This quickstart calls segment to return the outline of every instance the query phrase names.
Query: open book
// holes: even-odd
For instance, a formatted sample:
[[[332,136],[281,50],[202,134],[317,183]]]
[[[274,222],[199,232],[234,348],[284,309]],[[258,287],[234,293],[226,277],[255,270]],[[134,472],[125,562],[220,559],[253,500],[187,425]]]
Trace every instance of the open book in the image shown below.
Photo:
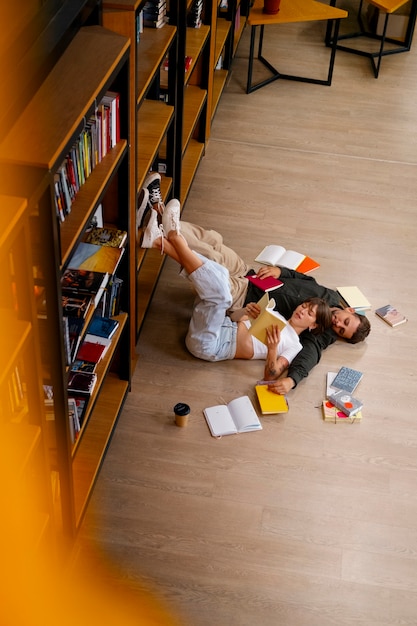
[[[321,266],[320,264],[311,258],[301,253],[291,250],[286,250],[283,246],[271,244],[266,246],[258,255],[254,260],[260,263],[266,265],[276,266],[280,265],[305,274]]]
[[[270,299],[267,291],[262,298],[258,302],[258,304],[261,308],[261,314],[255,319],[249,318],[250,323],[249,332],[255,337],[265,344],[266,344],[266,329],[273,325],[278,325],[281,331],[286,325],[286,323],[284,319],[278,312],[274,311],[275,301],[274,299]]]
[[[218,405],[206,408],[203,412],[212,435],[215,437],[240,433],[249,432],[262,429],[262,426],[256,413],[253,404],[248,396],[243,396],[230,401],[228,404]]]

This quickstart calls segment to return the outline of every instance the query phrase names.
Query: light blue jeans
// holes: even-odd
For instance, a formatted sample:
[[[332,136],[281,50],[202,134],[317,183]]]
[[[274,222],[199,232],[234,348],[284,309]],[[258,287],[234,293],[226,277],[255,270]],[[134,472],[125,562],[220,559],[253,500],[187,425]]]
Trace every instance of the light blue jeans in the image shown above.
[[[191,354],[198,358],[209,361],[233,360],[236,352],[237,332],[237,323],[232,321],[226,314],[232,303],[228,270],[217,263],[198,255],[205,263],[187,276],[197,293],[186,339],[186,345]]]

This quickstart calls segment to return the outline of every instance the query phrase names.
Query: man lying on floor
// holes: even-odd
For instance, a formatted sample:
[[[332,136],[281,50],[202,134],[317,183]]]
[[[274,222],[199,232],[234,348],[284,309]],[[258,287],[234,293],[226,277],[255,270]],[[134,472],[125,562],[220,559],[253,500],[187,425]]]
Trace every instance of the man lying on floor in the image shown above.
[[[313,334],[305,331],[299,337],[303,347],[290,365],[286,377],[281,378],[268,388],[280,394],[286,394],[302,380],[320,360],[322,351],[339,338],[351,343],[362,342],[370,333],[370,322],[365,316],[359,315],[352,308],[342,308],[340,298],[336,291],[319,285],[314,278],[283,267],[262,267],[255,273],[236,252],[224,244],[221,234],[213,230],[208,230],[186,221],[181,221],[181,233],[192,250],[225,267],[229,272],[232,303],[228,313],[233,320],[243,313],[239,310],[251,303],[256,303],[264,294],[244,277],[249,273],[253,273],[260,277],[274,276],[283,280],[284,285],[269,294],[276,302],[275,308],[287,319],[302,302],[311,297],[318,297],[324,299],[332,309],[332,326],[321,334]],[[161,217],[164,209],[160,187],[161,176],[157,173],[151,172],[146,179],[138,205],[137,224],[142,225],[146,214],[153,208]]]

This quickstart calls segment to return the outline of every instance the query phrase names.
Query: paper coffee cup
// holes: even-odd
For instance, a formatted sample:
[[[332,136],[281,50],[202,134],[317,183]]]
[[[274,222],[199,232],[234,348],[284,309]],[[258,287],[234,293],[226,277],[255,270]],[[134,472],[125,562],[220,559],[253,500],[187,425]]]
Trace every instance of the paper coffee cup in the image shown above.
[[[184,403],[179,403],[174,406],[175,424],[180,427],[185,427],[188,422],[190,411],[190,406]]]

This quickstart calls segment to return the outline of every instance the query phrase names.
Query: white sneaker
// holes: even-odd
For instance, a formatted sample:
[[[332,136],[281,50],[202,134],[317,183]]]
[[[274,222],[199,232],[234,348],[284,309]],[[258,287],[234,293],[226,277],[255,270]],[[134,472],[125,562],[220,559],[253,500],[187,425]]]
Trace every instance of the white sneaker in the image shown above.
[[[148,200],[149,202],[149,193],[148,189],[144,187],[141,190],[138,197],[138,206],[137,211],[136,222],[137,228],[143,227],[143,221],[149,207]]]
[[[164,231],[162,226],[158,225],[158,214],[153,208],[150,212],[150,216],[149,221],[144,231],[141,246],[143,248],[153,248],[155,243],[158,239],[162,237],[161,255],[163,251]]]
[[[164,231],[168,237],[168,233],[173,230],[179,235],[180,233],[180,202],[176,199],[171,199],[167,204],[165,208],[164,212],[162,216],[162,224]]]

